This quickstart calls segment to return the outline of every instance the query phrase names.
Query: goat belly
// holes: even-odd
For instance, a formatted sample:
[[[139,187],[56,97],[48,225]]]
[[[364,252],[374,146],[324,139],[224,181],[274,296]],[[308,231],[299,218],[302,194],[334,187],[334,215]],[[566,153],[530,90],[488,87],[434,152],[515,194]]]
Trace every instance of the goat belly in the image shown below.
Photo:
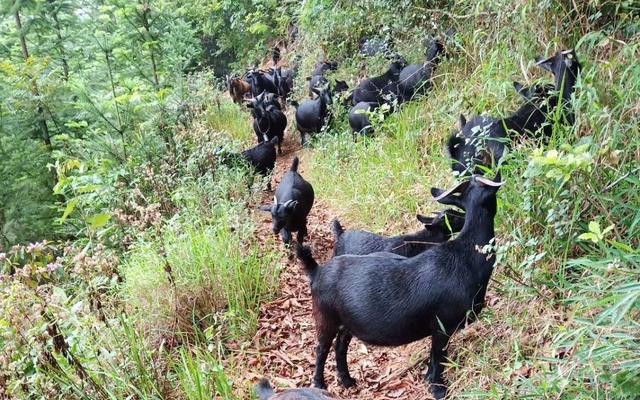
[[[401,265],[406,258],[388,253],[377,253],[393,256],[385,259],[383,265],[374,262],[383,258],[374,256],[343,256],[338,258],[349,257],[352,261],[356,257],[363,257],[358,264],[346,265],[336,276],[336,295],[333,301],[341,323],[355,336],[367,343],[384,346],[395,346],[409,343],[431,335],[437,326],[434,316],[435,307],[430,296],[423,296],[424,292],[431,289],[418,283],[419,277],[416,269]]]

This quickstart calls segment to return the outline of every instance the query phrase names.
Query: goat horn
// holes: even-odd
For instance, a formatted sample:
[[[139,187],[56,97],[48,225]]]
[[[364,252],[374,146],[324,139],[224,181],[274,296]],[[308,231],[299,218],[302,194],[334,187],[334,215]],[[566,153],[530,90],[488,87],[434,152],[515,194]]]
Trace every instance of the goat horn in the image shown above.
[[[485,185],[493,187],[498,187],[502,186],[505,182],[504,181],[500,182],[495,182],[489,179],[485,178],[481,176],[476,176],[475,179],[479,182]]]
[[[537,66],[541,65],[548,62],[554,58],[555,56],[555,55],[544,59],[542,59],[536,62],[534,65]]]

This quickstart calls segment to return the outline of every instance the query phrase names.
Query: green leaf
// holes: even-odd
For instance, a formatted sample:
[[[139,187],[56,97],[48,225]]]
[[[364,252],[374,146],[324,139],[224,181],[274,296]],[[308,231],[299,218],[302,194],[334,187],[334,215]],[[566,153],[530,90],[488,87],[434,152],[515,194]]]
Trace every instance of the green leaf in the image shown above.
[[[599,242],[599,238],[594,233],[588,232],[589,233],[584,233],[578,236],[578,239],[581,240],[589,240],[593,242],[593,243],[597,243]]]
[[[75,198],[68,202],[68,203],[62,216],[59,221],[60,223],[64,223],[68,217],[75,209],[79,203],[79,199]]]
[[[93,229],[98,229],[103,227],[108,223],[111,218],[110,214],[103,213],[99,214],[89,217],[87,221]]]
[[[588,226],[590,232],[592,232],[598,236],[601,236],[601,229],[599,223],[596,221],[591,221]]]

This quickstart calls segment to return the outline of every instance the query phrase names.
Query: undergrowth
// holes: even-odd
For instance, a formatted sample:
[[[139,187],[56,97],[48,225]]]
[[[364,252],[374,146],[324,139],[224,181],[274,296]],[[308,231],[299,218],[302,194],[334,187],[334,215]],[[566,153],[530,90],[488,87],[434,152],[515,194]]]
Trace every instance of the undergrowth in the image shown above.
[[[447,375],[455,398],[634,399],[640,397],[640,283],[640,212],[639,173],[640,23],[637,6],[628,1],[434,1],[372,1],[352,3],[312,1],[244,5],[238,13],[251,29],[240,33],[231,2],[183,9],[171,37],[182,35],[197,21],[211,23],[204,31],[220,31],[224,20],[234,21],[222,36],[225,53],[237,55],[236,65],[249,65],[273,35],[297,58],[284,61],[298,66],[294,96],[298,101],[307,95],[305,78],[321,56],[340,62],[340,69],[328,75],[355,85],[359,78],[384,72],[387,62],[383,57],[366,58],[356,53],[362,36],[394,37],[397,50],[411,62],[423,61],[426,40],[453,28],[456,32],[446,40],[447,54],[438,68],[430,94],[388,116],[376,115],[375,137],[352,139],[344,106],[335,101],[331,126],[313,140],[304,169],[319,200],[347,226],[391,235],[416,229],[415,214],[438,210],[429,193],[431,186],[446,188],[455,182],[445,150],[446,139],[456,128],[459,114],[505,117],[522,103],[511,82],[551,82],[549,75],[533,66],[535,58],[572,46],[584,65],[573,103],[577,122],[570,128],[555,122],[549,143],[514,139],[503,170],[497,218],[498,258],[485,309],[477,322],[453,338]],[[176,68],[178,79],[162,88],[132,84],[104,103],[101,125],[123,109],[135,117],[112,132],[80,119],[66,123],[69,133],[55,137],[55,148],[44,161],[39,147],[30,152],[39,165],[49,163],[56,174],[52,201],[39,203],[46,218],[56,215],[57,242],[42,241],[0,249],[0,398],[103,399],[248,399],[252,383],[245,381],[246,365],[237,365],[235,356],[248,350],[257,327],[260,306],[276,295],[282,259],[268,237],[260,244],[251,212],[265,185],[245,168],[228,163],[223,155],[249,147],[255,141],[247,111],[224,96],[209,73]],[[33,180],[12,180],[12,192],[1,193],[14,204],[32,186]],[[9,224],[11,234],[29,237],[23,226]],[[234,39],[256,38],[255,50],[246,42],[234,47]],[[94,102],[78,106],[84,118]],[[14,205],[5,215],[27,214]],[[190,26],[183,21],[184,13],[195,16]],[[2,140],[3,153],[14,147]]]

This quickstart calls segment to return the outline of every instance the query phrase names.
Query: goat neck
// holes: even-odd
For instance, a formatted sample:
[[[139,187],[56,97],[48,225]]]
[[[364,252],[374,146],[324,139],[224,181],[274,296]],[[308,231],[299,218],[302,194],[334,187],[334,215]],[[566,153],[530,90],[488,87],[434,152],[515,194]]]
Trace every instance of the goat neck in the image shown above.
[[[494,225],[494,220],[497,208],[497,202],[495,194],[482,203],[477,199],[472,199],[466,207],[466,215],[463,227],[456,241],[475,246],[483,246],[489,244],[495,236]]]

